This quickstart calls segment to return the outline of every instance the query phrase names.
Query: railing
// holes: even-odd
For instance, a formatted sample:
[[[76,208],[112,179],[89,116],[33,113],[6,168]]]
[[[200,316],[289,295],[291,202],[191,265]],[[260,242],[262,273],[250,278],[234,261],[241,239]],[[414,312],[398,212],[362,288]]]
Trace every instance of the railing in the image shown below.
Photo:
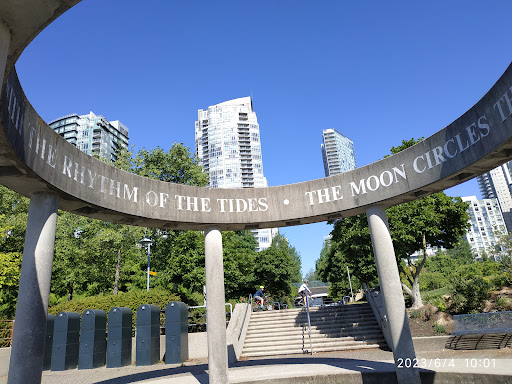
[[[12,341],[12,337],[14,324],[14,320],[0,320],[0,347],[10,347]]]
[[[386,314],[381,311],[379,303],[378,304],[373,296],[373,292],[368,288],[366,284],[363,284],[363,287],[366,293],[367,300],[370,305],[377,320],[380,328],[382,330],[385,340],[391,350],[392,348],[392,343],[390,331],[389,327],[387,325],[387,318]]]
[[[188,316],[189,320],[188,326],[195,331],[207,331],[206,310],[206,305],[201,306],[189,306],[188,309],[190,313],[190,310],[204,308],[204,313],[199,313],[193,314]],[[229,306],[229,311],[225,313],[230,318],[225,321],[227,325],[232,317],[233,307],[231,303],[225,303],[225,306]],[[204,322],[198,321],[204,317]],[[192,318],[192,323],[190,320]]]
[[[307,318],[308,330],[308,334],[310,345],[310,349],[309,353],[312,354],[313,354],[312,340],[311,337],[311,323],[310,319],[309,302],[309,295],[306,294],[305,299],[306,297],[306,310]],[[304,353],[308,353],[307,349],[306,351],[305,349]]]

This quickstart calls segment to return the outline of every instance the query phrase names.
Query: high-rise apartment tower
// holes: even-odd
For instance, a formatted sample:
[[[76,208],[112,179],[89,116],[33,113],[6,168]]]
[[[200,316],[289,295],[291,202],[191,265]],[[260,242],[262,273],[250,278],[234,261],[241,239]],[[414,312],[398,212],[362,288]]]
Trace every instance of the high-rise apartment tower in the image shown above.
[[[512,180],[512,176],[510,170],[511,163],[508,162],[483,174],[477,178],[481,194],[484,199],[495,199],[497,200],[503,216],[508,232],[512,232],[512,196],[511,192]]]
[[[198,110],[198,119],[195,123],[195,137],[196,153],[204,170],[209,176],[209,186],[213,188],[250,188],[267,187],[267,182],[263,172],[263,167],[259,127],[250,96],[224,102],[216,105],[210,106],[205,110]],[[278,229],[261,229],[254,231],[260,250],[268,248]]]
[[[117,159],[116,152],[120,147],[128,148],[128,128],[119,121],[114,121],[110,122],[102,116],[98,116],[91,112],[89,114],[80,116],[76,114],[72,114],[61,117],[49,123],[49,126],[62,137],[82,151],[90,155],[97,154],[101,157],[113,161]]]
[[[468,196],[461,199],[469,204],[468,212],[470,213],[470,222],[471,226],[465,236],[466,239],[479,258],[485,253],[488,255],[496,255],[496,246],[499,240],[500,235],[505,235],[508,233],[501,210],[496,198],[479,200],[474,196]]]
[[[322,135],[323,141],[321,145],[324,167],[325,176],[329,176],[349,171],[356,168],[356,161],[353,141],[351,140],[334,129],[324,129]]]

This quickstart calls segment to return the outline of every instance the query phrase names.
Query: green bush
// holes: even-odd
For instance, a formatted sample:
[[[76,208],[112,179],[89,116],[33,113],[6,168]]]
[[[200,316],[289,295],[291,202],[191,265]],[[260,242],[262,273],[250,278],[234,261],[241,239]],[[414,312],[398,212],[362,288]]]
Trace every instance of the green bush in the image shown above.
[[[493,277],[491,281],[492,281],[492,284],[495,289],[499,289],[503,287],[511,287],[512,285],[512,273],[508,272],[504,272]]]
[[[419,318],[421,315],[421,314],[420,310],[414,310],[409,313],[409,317],[415,319],[415,318]]]
[[[446,273],[438,272],[425,272],[420,275],[419,279],[420,287],[420,291],[429,291],[445,287],[445,286],[449,285],[450,281],[449,277]]]
[[[482,309],[483,301],[488,298],[491,285],[488,280],[480,276],[476,276],[472,279],[460,278],[453,282],[453,289],[452,304],[449,310],[453,313],[457,313],[461,314],[466,313],[473,313],[478,312]]]
[[[162,289],[155,288],[148,292],[145,290],[132,291],[115,295],[101,295],[76,299],[69,301],[62,302],[56,305],[49,307],[48,312],[55,315],[62,311],[71,312],[78,312],[81,316],[86,309],[93,309],[104,310],[107,314],[113,307],[127,307],[131,309],[133,314],[133,327],[135,327],[136,321],[136,313],[139,306],[145,304],[153,304],[158,306],[160,310],[164,310],[169,302],[176,301],[180,301],[180,297]]]
[[[437,334],[442,334],[446,333],[446,328],[444,326],[440,325],[436,322],[433,324],[434,328],[434,333]]]
[[[447,310],[446,301],[441,297],[432,297],[428,302],[432,305],[438,308],[438,311],[443,312],[444,312]]]
[[[498,309],[502,311],[507,309],[508,305],[509,299],[501,296],[497,296],[495,299],[495,303]]]

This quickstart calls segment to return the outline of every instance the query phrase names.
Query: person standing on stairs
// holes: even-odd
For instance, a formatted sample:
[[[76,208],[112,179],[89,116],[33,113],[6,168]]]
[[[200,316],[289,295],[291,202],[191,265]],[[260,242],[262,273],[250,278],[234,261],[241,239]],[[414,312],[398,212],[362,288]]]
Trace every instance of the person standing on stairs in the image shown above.
[[[306,296],[311,296],[311,292],[308,286],[308,280],[304,280],[303,283],[298,290],[298,292],[304,301],[304,305],[306,308],[307,304],[307,300]]]

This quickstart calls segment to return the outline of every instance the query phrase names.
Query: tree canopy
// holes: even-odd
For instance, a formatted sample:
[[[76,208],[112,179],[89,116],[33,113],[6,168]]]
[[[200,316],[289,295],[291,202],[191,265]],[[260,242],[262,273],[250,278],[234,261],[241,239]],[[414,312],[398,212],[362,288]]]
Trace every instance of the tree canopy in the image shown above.
[[[398,265],[407,284],[403,283],[403,288],[411,297],[414,306],[422,306],[421,296],[419,290],[419,275],[426,261],[426,251],[427,247],[451,248],[457,244],[459,239],[467,231],[469,216],[467,211],[468,205],[458,197],[449,197],[443,191],[416,200],[389,208],[386,211]],[[346,294],[346,284],[342,283],[348,266],[361,283],[375,283],[377,276],[368,225],[366,215],[362,214],[357,216],[339,220],[334,224],[334,228],[331,233],[332,239],[328,252],[318,260],[317,267],[319,275],[332,284],[334,295]],[[403,141],[401,146],[392,148],[391,152],[396,153],[414,144],[418,140],[412,139]],[[413,261],[412,256],[416,253],[419,257],[418,261]]]

